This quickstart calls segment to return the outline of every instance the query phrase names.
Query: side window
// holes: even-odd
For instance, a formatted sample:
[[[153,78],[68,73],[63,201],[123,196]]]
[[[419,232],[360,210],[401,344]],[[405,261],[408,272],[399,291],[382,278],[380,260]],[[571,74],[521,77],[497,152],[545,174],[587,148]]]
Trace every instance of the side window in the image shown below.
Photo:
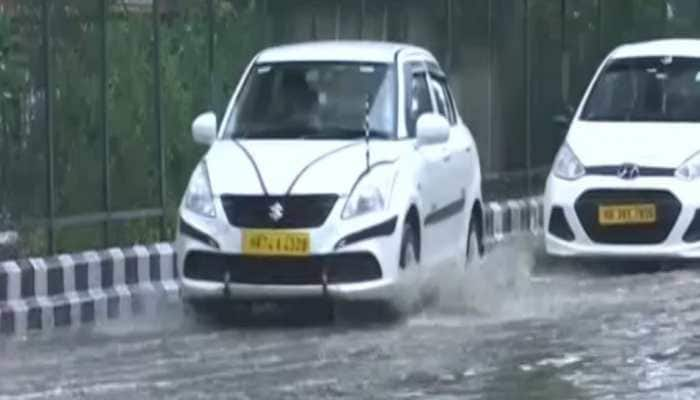
[[[457,122],[457,115],[456,106],[454,102],[454,98],[446,82],[443,82],[442,87],[445,93],[448,105],[448,112],[450,115],[449,120],[452,125],[455,125]]]
[[[437,101],[440,114],[446,117],[452,126],[457,122],[455,107],[449,88],[444,78],[433,77],[435,97]]]
[[[412,73],[408,81],[406,104],[406,125],[409,137],[416,137],[416,126],[418,119],[421,115],[432,111],[432,107],[430,93],[428,87],[428,82],[425,73],[419,72]]]
[[[436,80],[432,80],[431,85],[434,97],[436,101],[437,111],[440,115],[444,116],[446,119],[450,120],[450,116],[448,110],[447,102],[444,89],[440,83]]]

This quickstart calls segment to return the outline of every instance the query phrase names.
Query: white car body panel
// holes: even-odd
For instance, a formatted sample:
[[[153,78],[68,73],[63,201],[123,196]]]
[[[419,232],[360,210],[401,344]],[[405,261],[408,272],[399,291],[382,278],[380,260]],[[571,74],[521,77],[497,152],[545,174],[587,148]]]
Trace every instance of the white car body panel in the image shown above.
[[[249,65],[230,102],[222,121],[217,140],[202,159],[207,166],[216,214],[214,218],[203,216],[189,210],[183,202],[180,208],[180,220],[217,242],[218,248],[181,232],[177,236],[178,269],[182,278],[182,293],[185,298],[207,298],[268,299],[327,295],[333,298],[352,300],[392,300],[408,280],[399,265],[401,239],[408,212],[413,208],[419,215],[421,269],[425,274],[443,263],[457,260],[466,250],[466,237],[473,210],[481,207],[481,174],[478,154],[474,140],[458,114],[448,142],[417,148],[416,139],[405,139],[404,72],[401,65],[408,60],[436,63],[435,58],[426,51],[412,46],[382,43],[341,41],[292,45],[264,50]],[[367,146],[364,140],[232,140],[224,137],[224,124],[230,117],[244,81],[254,65],[296,61],[398,63],[397,140],[371,140],[369,145],[370,165],[385,164],[394,170],[394,180],[385,210],[345,219],[341,215],[355,184],[367,169],[366,155]],[[299,230],[310,233],[310,256],[362,253],[371,254],[381,267],[381,278],[376,280],[337,284],[288,285],[227,283],[190,279],[184,274],[187,255],[197,251],[220,255],[241,255],[243,230],[229,223],[220,198],[231,195],[275,196],[321,194],[335,194],[339,197],[323,226]],[[343,245],[343,238],[393,219],[397,221],[392,233]],[[442,222],[425,227],[425,220],[431,213],[457,201],[463,203]]]
[[[687,123],[675,123],[671,124],[653,123],[597,122],[577,121],[571,128],[567,141],[583,164],[588,166],[605,165],[618,165],[631,162],[645,166],[676,168],[689,158],[700,150],[699,124]],[[624,151],[619,147],[624,144]]]
[[[700,199],[697,181],[686,181],[675,176],[644,176],[629,180],[614,176],[602,176],[588,175],[575,180],[562,179],[550,172],[544,197],[545,217],[545,246],[548,254],[560,257],[592,258],[603,257],[649,258],[672,258],[687,259],[700,257],[700,243],[689,243],[682,240],[700,206]],[[612,59],[643,57],[689,57],[700,58],[700,40],[659,40],[648,42],[624,45],[612,51],[601,65],[591,82],[575,114],[565,140],[569,147],[586,168],[630,164],[673,171],[694,155],[700,152],[700,123],[658,122],[618,122],[586,121],[580,119],[585,104],[605,64]],[[667,238],[660,243],[650,244],[608,244],[596,242],[589,237],[576,211],[575,204],[586,191],[607,189],[624,190],[669,191],[681,204],[680,213]],[[548,228],[554,207],[561,207],[576,239],[569,241],[552,234]]]
[[[256,162],[268,193],[272,195],[283,195],[287,193],[295,178],[304,167],[332,151],[337,151],[330,157],[324,157],[304,174],[295,183],[291,194],[319,193],[318,182],[324,182],[323,190],[327,193],[336,193],[342,196],[347,195],[356,179],[366,168],[365,156],[366,148],[364,141],[358,140],[353,142],[328,140],[316,141],[286,140],[253,140],[241,142]],[[209,170],[212,190],[215,195],[230,193],[245,194],[260,194],[262,189],[254,167],[245,155],[244,151],[232,140],[222,140],[216,142],[205,157]],[[393,143],[374,141],[370,144],[370,163],[396,160],[402,151],[411,149],[410,143],[406,142]]]
[[[696,58],[700,57],[700,47],[697,40],[691,39],[664,39],[660,40],[655,40],[644,42],[627,44],[620,46],[612,51],[610,57],[615,58],[646,57],[651,57],[672,55],[678,57],[691,57]]]
[[[411,48],[424,54],[424,50],[402,44],[382,42],[348,41],[321,41],[317,42],[284,45],[264,50],[259,54],[258,62],[263,63],[294,62],[318,62],[348,61],[372,63],[382,63],[389,64],[394,62],[397,52]]]

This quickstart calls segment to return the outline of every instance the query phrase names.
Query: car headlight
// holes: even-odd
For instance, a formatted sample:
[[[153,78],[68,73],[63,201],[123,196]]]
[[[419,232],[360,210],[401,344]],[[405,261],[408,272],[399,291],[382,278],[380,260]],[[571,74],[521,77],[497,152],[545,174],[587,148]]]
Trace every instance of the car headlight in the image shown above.
[[[389,165],[385,166],[376,167],[360,180],[351,193],[346,203],[342,213],[342,218],[347,219],[370,213],[384,210],[388,204],[388,197],[392,189],[394,176],[394,169]]]
[[[695,180],[696,178],[700,177],[700,152],[694,155],[687,160],[677,169],[675,173],[676,177],[689,181]]]
[[[215,217],[216,215],[211,187],[206,163],[203,160],[195,169],[189,183],[185,196],[184,206],[191,211],[207,217]]]
[[[585,167],[571,149],[569,145],[565,143],[560,150],[555,159],[553,167],[553,174],[559,178],[567,180],[575,180],[585,176]]]

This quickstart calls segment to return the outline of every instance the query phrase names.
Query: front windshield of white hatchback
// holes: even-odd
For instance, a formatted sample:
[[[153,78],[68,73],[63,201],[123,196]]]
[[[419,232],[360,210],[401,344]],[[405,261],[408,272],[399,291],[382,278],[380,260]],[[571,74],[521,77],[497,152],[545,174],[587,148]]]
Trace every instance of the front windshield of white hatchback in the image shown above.
[[[252,69],[237,100],[232,114],[227,123],[225,136],[240,139],[349,139],[360,138],[365,135],[365,120],[369,119],[370,135],[375,138],[389,139],[396,137],[396,85],[395,68],[385,64],[340,63],[306,63],[296,62],[255,65]]]
[[[593,89],[582,114],[582,119],[590,121],[628,121],[669,122],[700,122],[700,59],[679,57],[641,57],[613,60],[605,67]]]

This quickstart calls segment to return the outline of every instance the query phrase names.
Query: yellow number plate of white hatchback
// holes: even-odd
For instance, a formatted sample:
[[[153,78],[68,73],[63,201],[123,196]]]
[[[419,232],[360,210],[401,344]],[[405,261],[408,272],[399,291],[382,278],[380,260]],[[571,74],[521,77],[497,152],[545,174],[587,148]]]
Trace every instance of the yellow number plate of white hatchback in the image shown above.
[[[639,225],[652,224],[657,221],[657,210],[655,204],[629,204],[627,205],[621,205],[599,206],[599,213],[598,211],[599,222],[601,226],[630,225]]]
[[[304,232],[295,232],[275,230],[247,230],[243,232],[242,247],[243,253],[247,255],[270,256],[307,256],[310,252],[310,237],[308,233]]]

